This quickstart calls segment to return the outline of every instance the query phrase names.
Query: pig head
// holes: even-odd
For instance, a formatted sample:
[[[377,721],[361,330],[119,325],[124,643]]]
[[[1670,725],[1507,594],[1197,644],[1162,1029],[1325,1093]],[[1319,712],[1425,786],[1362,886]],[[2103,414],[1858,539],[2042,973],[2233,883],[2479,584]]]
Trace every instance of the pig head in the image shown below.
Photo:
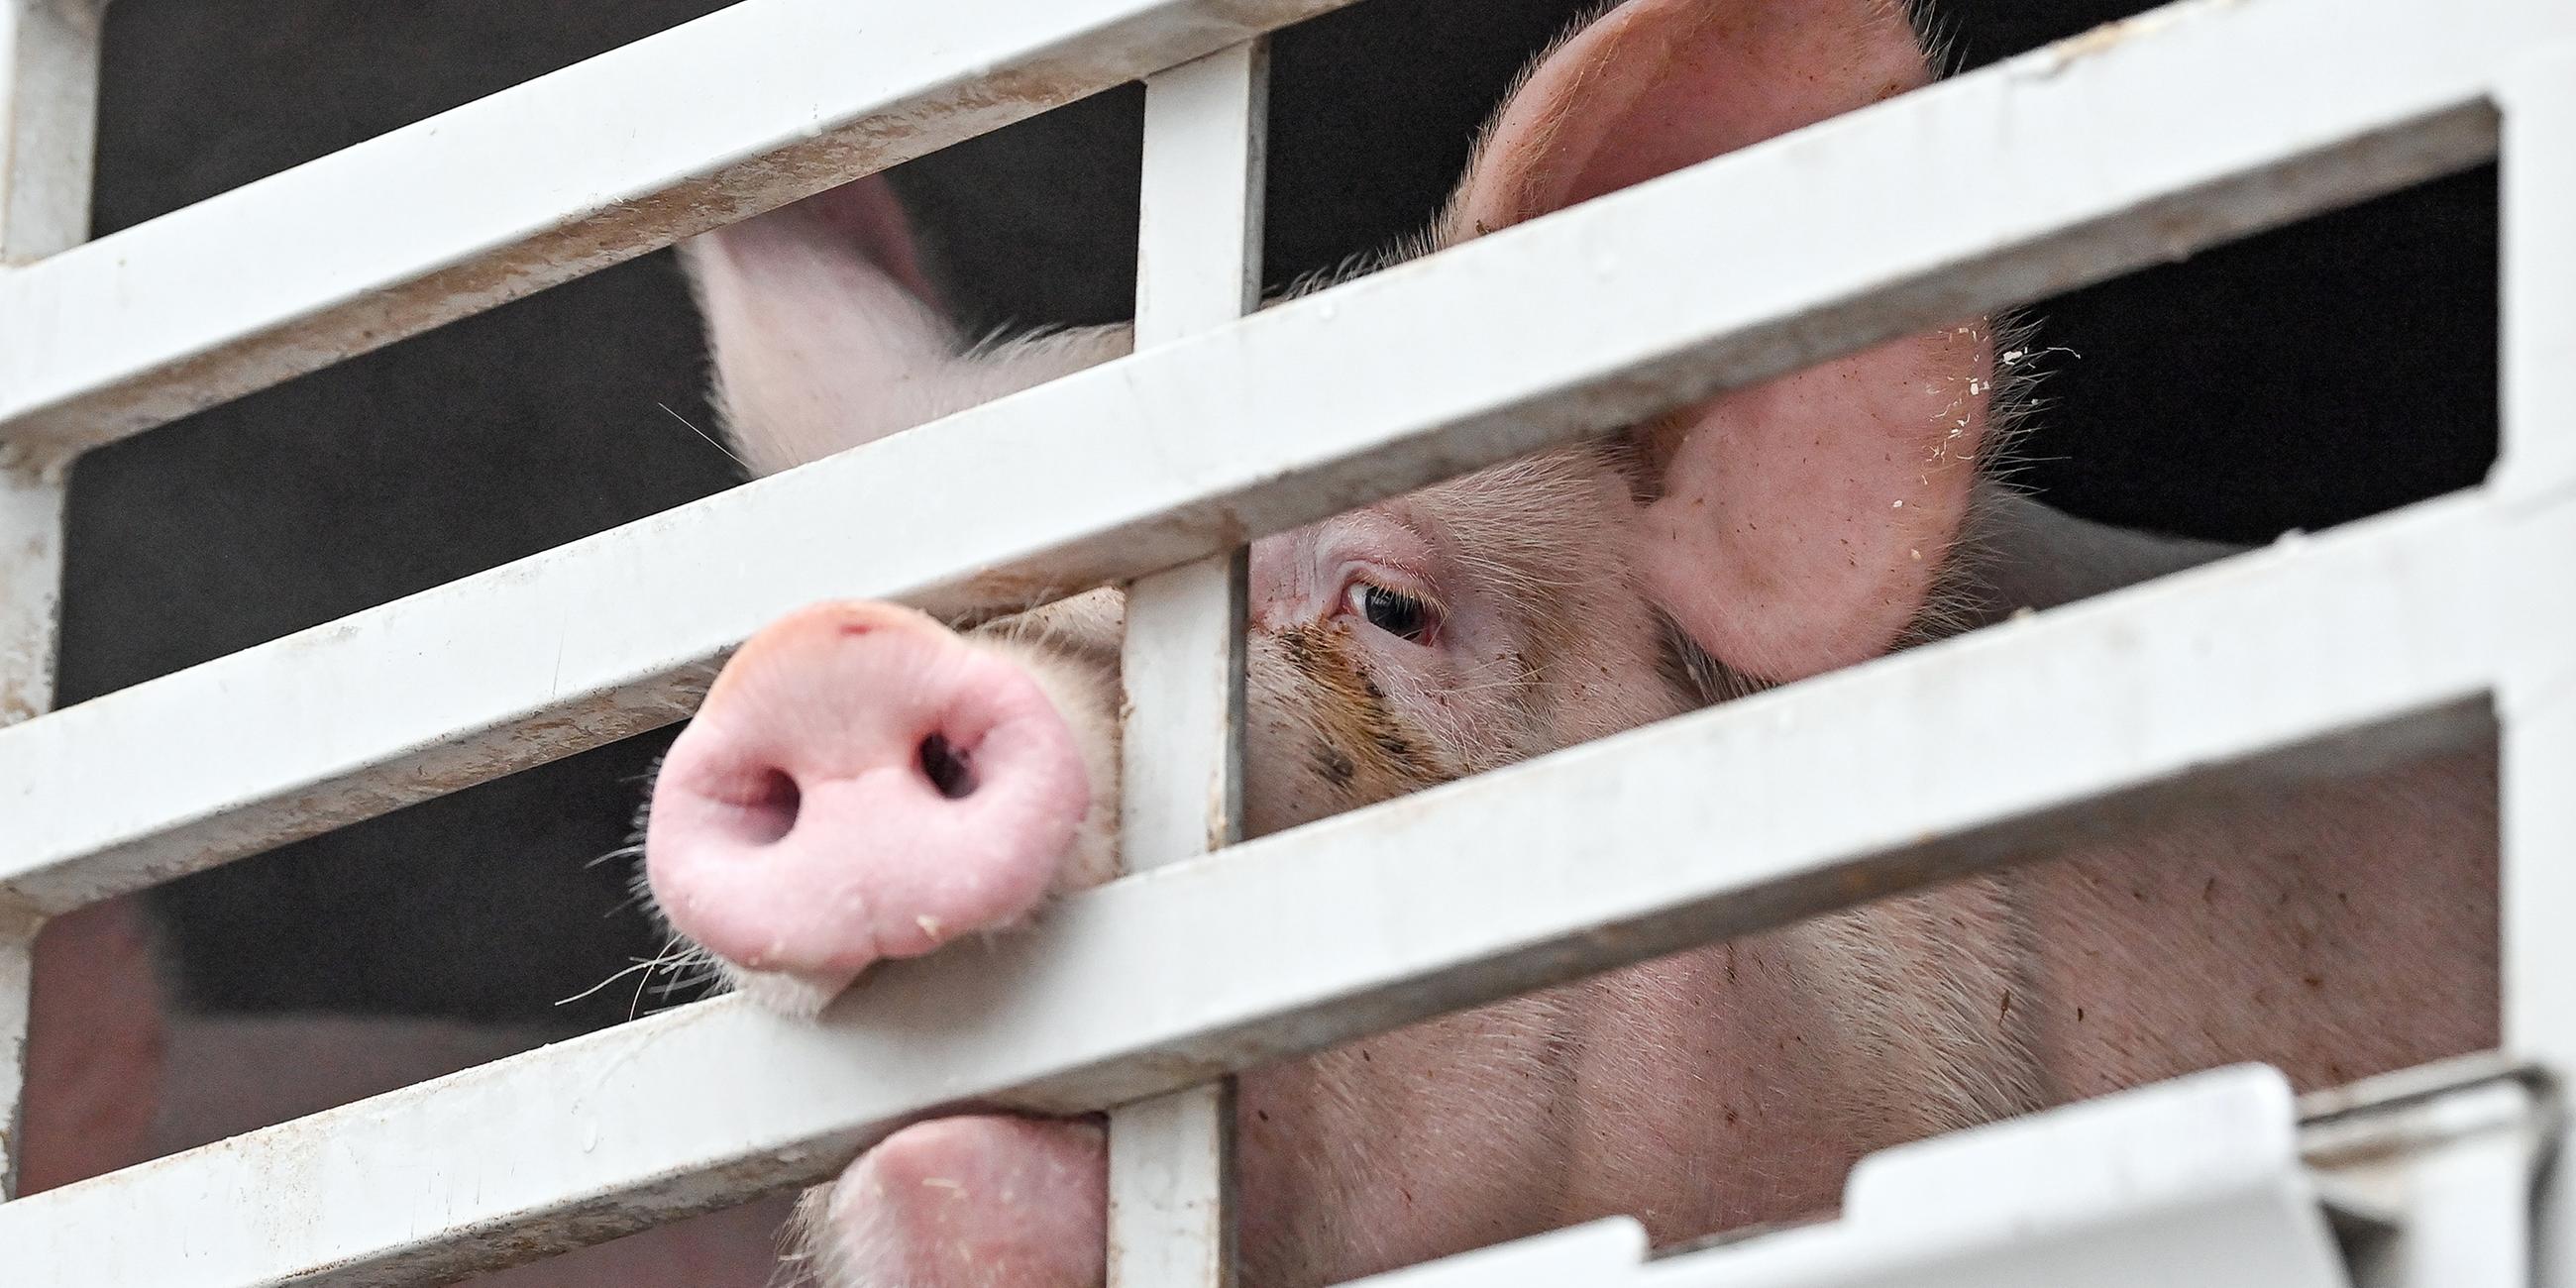
[[[1980,477],[1996,446],[1998,345],[1988,321],[1970,319],[1676,410],[1614,436],[1505,464],[1256,542],[1253,548],[1245,822],[1256,835],[1877,656],[2011,608],[2010,584],[2096,588],[2023,557],[1973,558],[1995,533],[2061,538],[2077,531]],[[2117,1082],[2275,1050],[2263,1022],[2175,1041],[2131,1031],[2106,1048],[2083,1031],[2079,992],[2130,988],[2163,953],[2265,924],[2236,890],[2119,940],[2104,871],[2145,902],[2233,854],[2199,824],[2070,858],[2053,878],[1975,880],[1437,1021],[1244,1078],[1240,1105],[1245,1281],[1259,1288],[1325,1283],[1610,1212],[1634,1213],[1667,1239],[1828,1206],[1847,1162],[1868,1150]],[[833,602],[790,615],[744,645],[664,764],[650,811],[645,864],[658,906],[743,989],[789,1011],[812,1012],[880,962],[1022,923],[1049,898],[1116,871],[1120,601],[1103,589],[962,635],[901,606]],[[1904,11],[1874,0],[1629,0],[1557,45],[1509,96],[1425,248],[1434,251],[1923,85],[1930,73]],[[888,189],[870,180],[701,239],[689,250],[735,443],[756,470],[786,469],[1126,352],[1121,327],[966,347],[939,312]],[[1094,1126],[972,1115],[912,1127],[875,1146],[807,1210],[814,1258],[831,1284],[1082,1286],[1102,1276],[1103,1146]],[[2318,1022],[2354,1072],[2480,1042],[2480,1001],[2446,1027],[2368,1043],[2366,1015]],[[2246,977],[2311,962],[2315,939],[2247,966],[2196,961],[2181,1006],[2241,1001]],[[2424,821],[2429,848],[2474,851],[2480,762],[2444,767],[2459,808]],[[2127,578],[2200,561],[2215,549],[2083,532]],[[2478,910],[2404,922],[2474,958]],[[2385,868],[2291,882],[2401,881],[2420,871],[2393,857]],[[2338,952],[2358,958],[2361,928],[2337,927]]]
[[[1994,376],[1986,327],[1970,321],[1672,413],[1627,434],[1486,470],[1255,544],[1248,825],[1271,830],[1700,705],[1725,690],[1799,678],[1886,652],[1941,608],[1940,582],[1972,498]],[[663,771],[649,850],[654,889],[678,927],[738,967],[800,975],[828,995],[874,958],[927,952],[942,934],[1016,919],[1071,869],[1077,881],[1106,872],[1108,775],[1083,757],[1107,738],[1080,714],[1114,686],[1114,594],[1028,614],[970,647],[887,608],[832,607],[797,616],[744,649]],[[1790,6],[1630,3],[1585,29],[1537,66],[1495,124],[1433,240],[1434,247],[1524,220],[1924,82],[1926,71],[1901,13],[1845,2]],[[965,350],[924,298],[888,192],[867,182],[701,240],[691,252],[734,439],[755,469],[781,469],[1125,352],[1123,327]],[[777,889],[808,837],[834,851],[811,875],[837,888],[856,878],[846,858],[854,836],[949,824],[1028,840],[996,850],[970,885],[847,900],[867,924],[843,925],[814,891]],[[805,690],[834,694],[849,728],[789,728],[781,699],[820,719]],[[894,795],[919,783],[943,789],[917,817]],[[970,673],[931,675],[951,656],[986,660]],[[773,907],[730,894],[745,881],[773,894]],[[879,639],[851,660],[838,641]],[[941,784],[935,760],[971,777]],[[802,912],[813,942],[780,920]]]

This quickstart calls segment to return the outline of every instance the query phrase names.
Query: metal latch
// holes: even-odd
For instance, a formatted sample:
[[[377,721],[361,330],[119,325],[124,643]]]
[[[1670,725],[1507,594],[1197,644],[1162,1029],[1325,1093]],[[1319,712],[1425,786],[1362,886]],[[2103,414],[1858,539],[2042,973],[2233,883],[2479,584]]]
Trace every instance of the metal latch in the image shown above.
[[[1621,1217],[1362,1281],[1366,1288],[2067,1288],[2490,1288],[2526,1281],[2480,1277],[2478,1265],[2521,1268],[2528,1256],[2528,1190],[2556,1102],[2535,1074],[2488,1060],[2433,1067],[2299,1102],[2277,1070],[2255,1065],[2228,1067],[1879,1152],[1853,1169],[1839,1218],[1650,1260],[1643,1228]]]

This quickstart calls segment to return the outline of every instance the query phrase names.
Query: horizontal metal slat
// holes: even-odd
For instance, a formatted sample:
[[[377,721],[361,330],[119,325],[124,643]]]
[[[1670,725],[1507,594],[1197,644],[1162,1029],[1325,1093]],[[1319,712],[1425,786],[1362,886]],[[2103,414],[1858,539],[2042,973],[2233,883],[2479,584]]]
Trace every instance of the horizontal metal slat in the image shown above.
[[[778,1020],[731,1000],[702,1004],[0,1208],[13,1288],[386,1284],[498,1265],[829,1175],[861,1145],[938,1107],[977,1102],[1053,1111],[1099,1109],[1422,1018],[2044,851],[2115,812],[2159,808],[2201,790],[2313,775],[2485,735],[2485,690],[2517,631],[2576,596],[2576,502],[2517,509],[2463,496],[2262,552],[1257,841],[1071,898],[1026,932],[881,970],[814,1026]],[[133,1212],[172,1214],[154,1238],[131,1238]]]
[[[2488,0],[2427,29],[2403,0],[2201,0],[2135,23],[2117,42],[2086,37],[1474,243],[590,539],[0,732],[0,888],[50,911],[138,888],[667,723],[686,714],[706,667],[778,612],[831,595],[897,596],[941,613],[998,607],[1160,569],[1443,477],[1639,418],[1700,394],[1787,371],[1912,329],[2035,298],[2481,160],[2496,147],[2481,71],[2544,19],[2564,29],[2576,18]],[[2331,48],[2338,75],[2323,83],[2273,70],[2311,63]]]
[[[751,0],[0,277],[0,441],[48,453],[96,446],[455,320],[1344,4],[1350,0],[987,0],[967,5]]]

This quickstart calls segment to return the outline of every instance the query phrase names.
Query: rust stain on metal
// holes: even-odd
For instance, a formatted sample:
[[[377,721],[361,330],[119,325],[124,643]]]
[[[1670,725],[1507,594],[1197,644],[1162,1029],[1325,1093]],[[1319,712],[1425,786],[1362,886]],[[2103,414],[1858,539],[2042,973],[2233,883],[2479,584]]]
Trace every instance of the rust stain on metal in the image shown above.
[[[1224,777],[1210,779],[1206,813],[1205,850],[1210,853],[1218,852],[1234,842],[1233,802],[1235,794],[1229,781]]]
[[[1246,545],[1259,533],[1235,507],[1222,501],[1208,501],[1175,510],[1138,524],[1133,540],[1127,543],[1131,550],[1142,544],[1156,551],[1171,551],[1173,565]]]
[[[0,658],[0,727],[16,724],[43,714],[49,705],[50,684],[46,678],[28,674],[29,668],[22,668],[12,659]]]

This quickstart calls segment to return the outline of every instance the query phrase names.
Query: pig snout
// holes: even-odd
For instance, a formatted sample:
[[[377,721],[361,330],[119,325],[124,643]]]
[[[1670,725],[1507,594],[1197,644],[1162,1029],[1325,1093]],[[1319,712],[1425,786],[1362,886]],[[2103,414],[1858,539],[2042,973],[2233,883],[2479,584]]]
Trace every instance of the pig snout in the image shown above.
[[[658,777],[646,828],[646,867],[653,894],[673,926],[733,968],[788,977],[827,998],[877,960],[920,955],[965,932],[1005,925],[1029,913],[1043,898],[1091,801],[1084,763],[1065,721],[1027,671],[913,610],[883,603],[832,603],[793,613],[750,639],[719,676],[697,718],[676,742]]]
[[[935,1120],[905,1128],[869,1151],[829,1190],[809,1198],[800,1215],[819,1252],[824,1284],[837,1286],[902,1285],[912,1288],[989,1285],[1011,1288],[1097,1288],[1106,1262],[1107,1137],[1095,1122],[1046,1122],[989,1115]]]

